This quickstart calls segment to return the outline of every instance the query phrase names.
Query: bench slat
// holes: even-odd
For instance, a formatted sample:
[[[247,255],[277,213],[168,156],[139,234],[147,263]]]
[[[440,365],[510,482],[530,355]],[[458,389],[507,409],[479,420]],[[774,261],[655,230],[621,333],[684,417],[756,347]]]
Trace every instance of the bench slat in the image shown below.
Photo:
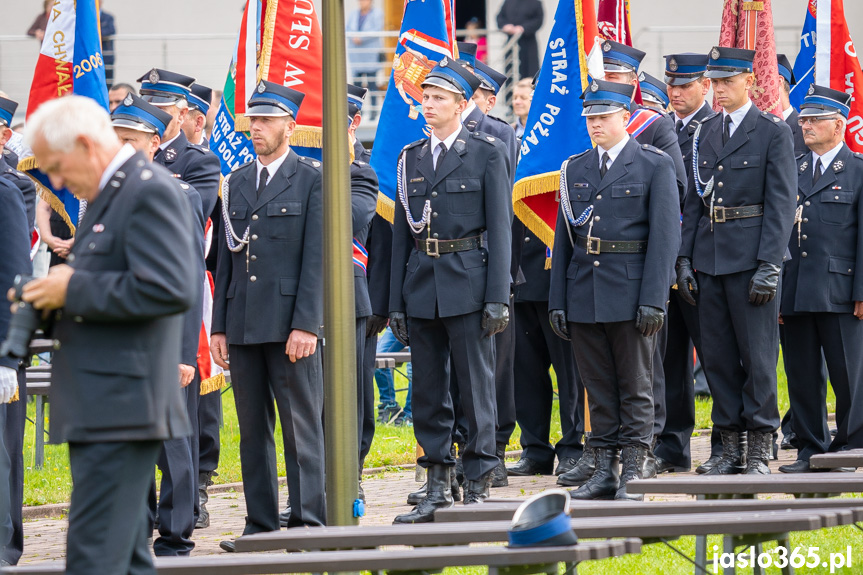
[[[225,554],[197,557],[158,557],[155,561],[159,575],[234,575],[279,573],[373,571],[377,570],[440,569],[453,566],[488,566],[499,567],[561,562],[578,562],[601,559],[640,552],[640,540],[621,540],[589,542],[567,547],[542,547],[511,549],[504,547],[461,547],[323,552],[248,554]],[[64,562],[52,562],[43,564],[18,566],[4,570],[7,574],[52,575],[63,573]]]
[[[863,467],[863,450],[849,450],[840,452],[814,455],[809,459],[810,467],[814,469],[830,469],[840,467]]]
[[[715,534],[736,535],[815,530],[824,527],[853,522],[853,514],[848,510],[804,510],[806,511],[727,513],[680,514],[633,517],[627,516],[572,519],[572,526],[578,536],[584,538],[629,537],[649,538]],[[508,540],[509,521],[486,521],[485,522],[439,523],[412,525],[349,527],[329,527],[301,530],[297,529],[244,536],[236,540],[237,551],[256,551],[320,549],[373,548],[382,544],[422,546],[501,542]]]
[[[654,494],[727,495],[749,495],[765,493],[807,494],[830,493],[850,493],[863,491],[863,474],[851,473],[805,473],[788,475],[775,474],[769,475],[736,475],[676,478],[657,478],[646,480],[633,480],[627,483],[627,491],[632,493]]]

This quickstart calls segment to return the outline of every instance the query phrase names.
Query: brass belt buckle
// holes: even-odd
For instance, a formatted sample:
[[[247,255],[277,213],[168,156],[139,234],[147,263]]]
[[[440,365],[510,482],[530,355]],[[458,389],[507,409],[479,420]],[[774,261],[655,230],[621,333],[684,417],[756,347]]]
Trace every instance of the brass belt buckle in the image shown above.
[[[726,219],[725,208],[723,207],[714,207],[714,222],[719,223],[725,223]]]
[[[426,251],[427,255],[437,258],[441,257],[440,256],[439,249],[439,240],[436,238],[428,238],[426,241]]]
[[[599,255],[601,250],[601,239],[599,238],[587,237],[587,253],[591,255]]]

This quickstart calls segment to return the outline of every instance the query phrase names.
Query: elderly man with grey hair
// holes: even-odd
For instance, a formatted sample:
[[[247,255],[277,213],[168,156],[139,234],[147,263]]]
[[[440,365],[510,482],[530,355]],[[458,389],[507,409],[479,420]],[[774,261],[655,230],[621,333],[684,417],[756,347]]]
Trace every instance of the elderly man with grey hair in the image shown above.
[[[67,574],[143,574],[156,572],[147,547],[146,497],[162,440],[189,435],[190,428],[177,383],[183,314],[195,301],[194,249],[190,206],[164,169],[148,162],[143,154],[118,141],[107,112],[87,97],[69,96],[44,103],[29,119],[25,139],[54,188],[65,187],[88,203],[88,209],[77,230],[76,242],[66,263],[52,267],[47,277],[27,283],[22,298],[41,310],[55,310],[53,336],[58,341],[54,358],[50,436],[52,443],[68,442],[73,483],[67,540]]]

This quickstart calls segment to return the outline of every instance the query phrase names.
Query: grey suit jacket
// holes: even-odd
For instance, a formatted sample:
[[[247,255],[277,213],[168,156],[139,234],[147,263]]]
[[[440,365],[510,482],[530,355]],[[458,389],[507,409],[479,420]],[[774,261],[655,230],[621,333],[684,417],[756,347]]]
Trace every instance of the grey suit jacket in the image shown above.
[[[140,152],[124,163],[89,207],[79,226],[69,262],[75,270],[68,287],[65,308],[58,313],[53,336],[61,342],[53,361],[50,436],[52,443],[159,440],[189,435],[191,429],[181,397],[178,379],[183,313],[196,303],[194,266],[188,264],[196,259],[189,203],[171,177],[148,163]]]

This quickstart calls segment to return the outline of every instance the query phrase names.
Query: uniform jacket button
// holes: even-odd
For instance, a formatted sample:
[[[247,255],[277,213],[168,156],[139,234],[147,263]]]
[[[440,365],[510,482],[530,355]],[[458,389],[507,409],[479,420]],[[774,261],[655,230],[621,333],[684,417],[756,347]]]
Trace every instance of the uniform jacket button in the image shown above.
[[[433,238],[437,239],[439,236],[439,234],[438,233],[434,233],[433,236]]]
[[[808,201],[805,201],[804,205],[807,207],[811,205],[810,201],[806,200]]]
[[[524,240],[525,244],[526,243],[530,242],[530,237],[525,237]]]
[[[596,198],[597,200],[601,200],[602,199],[602,195],[600,194],[598,194]]]
[[[255,255],[251,255],[250,258],[251,261],[255,261],[257,260],[257,256]]]
[[[723,198],[717,198],[717,203],[721,203],[720,204],[723,202]]]
[[[807,235],[803,234],[805,235],[802,235],[802,240],[806,240],[808,239]]]
[[[600,262],[598,261],[594,261],[594,267],[598,267],[600,266]]]
[[[717,187],[722,188],[724,184],[722,183],[724,182],[718,182],[717,185]]]
[[[96,245],[95,242],[90,242],[88,245],[88,249],[92,250],[95,249]]]
[[[431,194],[432,197],[434,198],[438,196],[438,193],[435,191],[434,190]]]
[[[251,282],[255,282],[257,280],[256,276],[252,275],[253,276],[249,276],[251,277],[249,278]]]
[[[807,252],[802,252],[801,255],[801,257],[807,257]]]
[[[286,208],[281,208],[281,213],[286,213]]]
[[[438,217],[438,213],[437,212],[433,212],[431,216],[435,218]]]
[[[254,221],[257,221],[259,218],[260,217],[256,214],[254,214],[251,219]]]
[[[258,239],[258,235],[257,234],[253,234],[251,237],[252,240],[256,240]]]

